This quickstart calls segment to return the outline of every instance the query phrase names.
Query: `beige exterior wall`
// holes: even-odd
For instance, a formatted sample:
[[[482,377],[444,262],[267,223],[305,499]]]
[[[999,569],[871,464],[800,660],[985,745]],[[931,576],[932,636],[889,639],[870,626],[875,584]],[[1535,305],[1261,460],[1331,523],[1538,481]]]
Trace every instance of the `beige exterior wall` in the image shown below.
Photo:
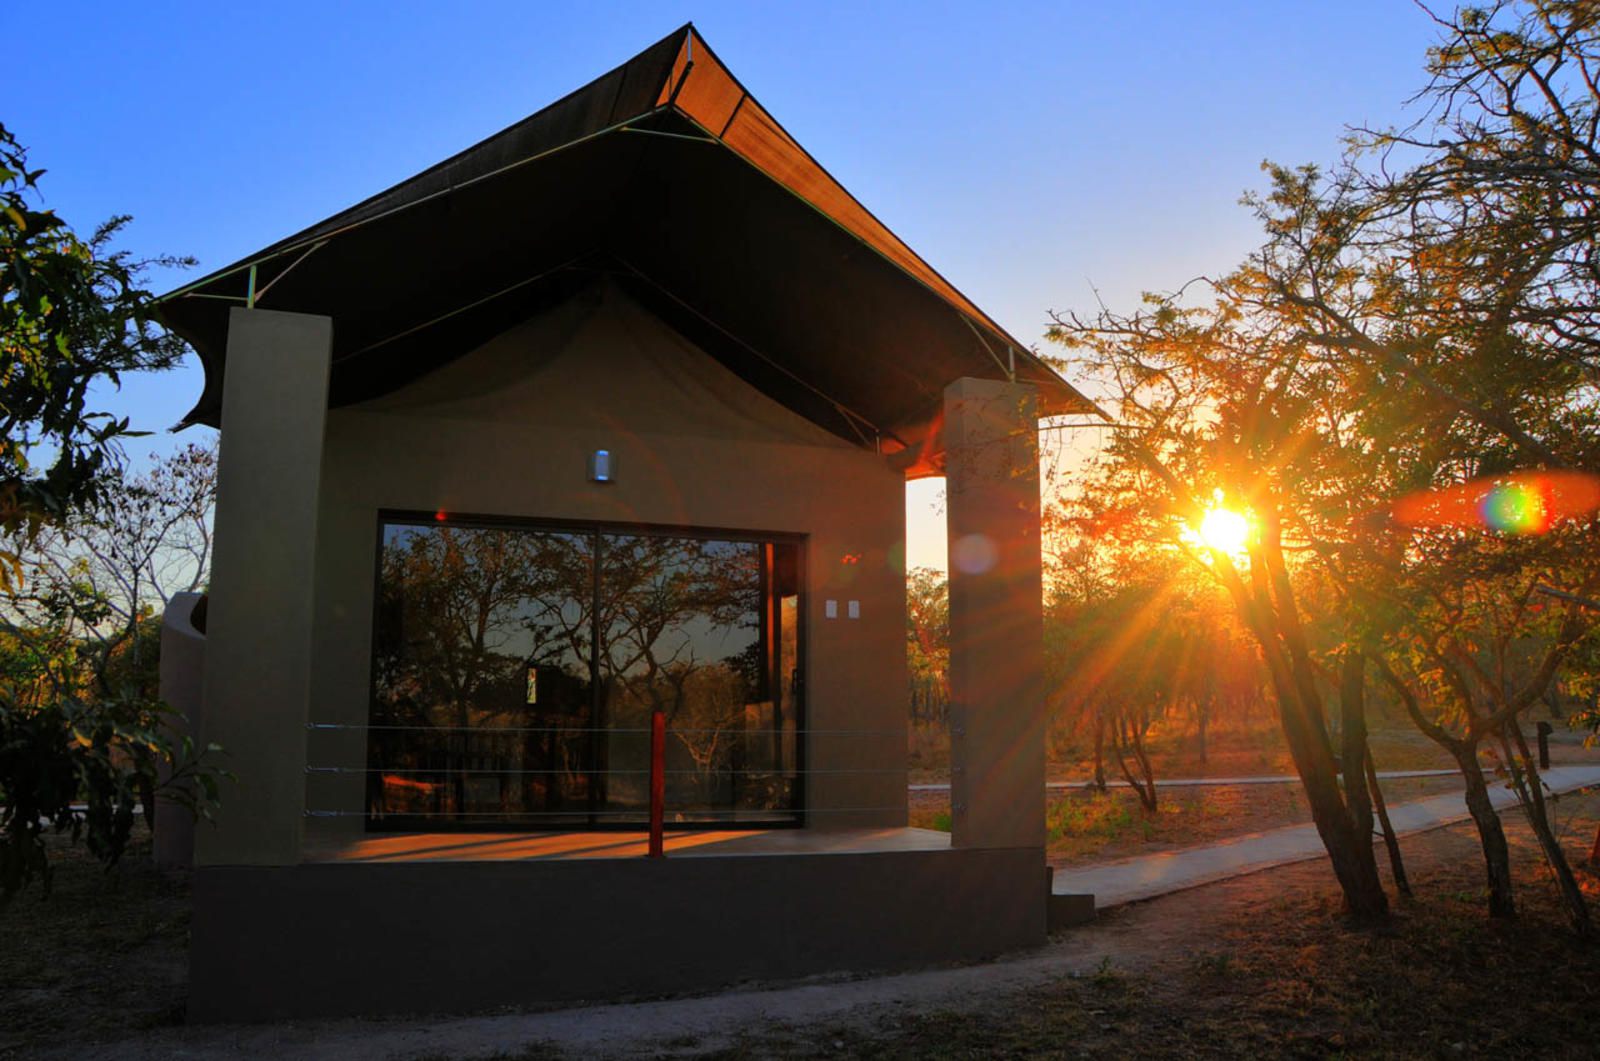
[[[363,725],[368,711],[378,514],[381,510],[438,511],[502,517],[672,525],[806,535],[805,728],[873,732],[854,736],[810,735],[805,757],[806,781],[810,825],[820,828],[905,824],[904,481],[883,458],[836,438],[761,395],[614,289],[599,287],[388,396],[328,413],[317,533],[310,720]],[[362,810],[361,775],[315,775],[307,781],[307,806],[315,810]],[[312,733],[307,754],[311,763],[364,764],[364,735],[358,731]],[[600,485],[587,479],[587,458],[597,448],[613,453],[616,481]],[[307,838],[363,827],[359,817],[311,821]],[[827,599],[838,600],[838,619],[823,617]],[[847,618],[851,600],[860,601],[860,619]]]

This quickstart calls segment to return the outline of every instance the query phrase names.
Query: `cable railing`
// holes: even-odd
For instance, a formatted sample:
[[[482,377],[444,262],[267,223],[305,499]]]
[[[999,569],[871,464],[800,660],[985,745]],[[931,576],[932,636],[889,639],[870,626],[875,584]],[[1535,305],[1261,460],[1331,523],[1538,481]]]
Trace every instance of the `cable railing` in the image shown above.
[[[477,734],[545,732],[568,734],[585,733],[639,735],[652,733],[651,727],[594,727],[560,726],[511,727],[366,724],[307,722],[306,729],[316,732],[341,731],[389,731],[458,732]],[[786,728],[780,729],[730,726],[724,727],[674,727],[669,728],[672,734],[773,735],[871,736],[905,737],[906,728],[872,729]]]
[[[657,711],[647,725],[441,725],[308,721],[306,818],[324,820],[360,819],[383,831],[431,831],[445,825],[455,828],[526,827],[530,829],[638,828],[648,831],[647,857],[664,857],[666,828],[796,826],[808,821],[904,813],[904,803],[883,802],[872,778],[904,776],[904,729],[692,724],[675,728]],[[852,778],[860,779],[873,800],[843,799],[844,805],[815,805],[809,781],[846,783],[837,795],[850,796]],[[806,762],[821,752],[828,758],[814,766]],[[354,785],[362,787],[359,809]]]

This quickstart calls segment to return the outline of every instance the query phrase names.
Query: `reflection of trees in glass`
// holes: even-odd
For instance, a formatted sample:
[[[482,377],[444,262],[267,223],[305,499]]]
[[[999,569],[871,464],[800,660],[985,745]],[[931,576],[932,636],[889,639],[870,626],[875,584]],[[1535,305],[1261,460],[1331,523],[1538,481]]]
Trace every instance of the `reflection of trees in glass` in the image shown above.
[[[589,763],[583,736],[557,732],[565,722],[586,728],[589,678],[589,620],[592,603],[591,541],[587,536],[448,526],[393,526],[386,529],[382,553],[373,724],[382,726],[451,727],[434,733],[425,729],[379,732],[372,743],[376,769],[448,769],[453,809],[518,810],[534,804],[553,811],[573,795]],[[434,795],[435,782],[387,779],[419,799]],[[539,704],[527,704],[527,669],[538,669]]]
[[[687,810],[785,807],[793,785],[783,775],[793,768],[795,709],[788,671],[795,669],[795,547],[698,538],[420,523],[386,525],[381,550],[370,760],[373,809],[387,813],[633,812],[642,809],[649,766],[647,733],[651,712],[662,711],[669,724],[669,804]],[[781,602],[774,594],[774,549],[788,561]]]
[[[560,695],[561,685],[589,682],[590,542],[582,536],[443,526],[435,528],[391,527],[383,548],[376,692],[379,703],[392,712],[395,724],[468,726],[507,721],[525,706],[525,667],[539,665],[541,700]]]
[[[600,624],[608,722],[612,725],[642,726],[654,710],[665,713],[670,732],[697,772],[692,786],[674,785],[677,796],[697,803],[730,801],[733,797],[732,771],[740,767],[740,735],[746,728],[747,705],[765,698],[764,671],[750,666],[751,658],[761,658],[762,583],[759,544],[645,536],[607,535],[602,559]]]

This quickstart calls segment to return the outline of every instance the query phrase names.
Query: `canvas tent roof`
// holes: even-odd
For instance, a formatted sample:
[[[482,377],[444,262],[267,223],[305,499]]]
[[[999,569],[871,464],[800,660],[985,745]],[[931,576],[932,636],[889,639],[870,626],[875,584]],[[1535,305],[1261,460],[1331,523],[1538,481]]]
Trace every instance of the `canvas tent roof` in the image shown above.
[[[206,370],[205,391],[187,421],[219,424],[228,310],[251,297],[262,308],[330,315],[335,333],[330,402],[339,406],[386,393],[603,277],[611,277],[680,332],[762,391],[841,436],[890,451],[908,447],[933,457],[944,385],[964,375],[1035,382],[1049,413],[1095,413],[1092,405],[908,248],[811,158],[721,64],[692,27],[685,26],[581,89],[444,162],[165,297],[161,314],[199,353]]]

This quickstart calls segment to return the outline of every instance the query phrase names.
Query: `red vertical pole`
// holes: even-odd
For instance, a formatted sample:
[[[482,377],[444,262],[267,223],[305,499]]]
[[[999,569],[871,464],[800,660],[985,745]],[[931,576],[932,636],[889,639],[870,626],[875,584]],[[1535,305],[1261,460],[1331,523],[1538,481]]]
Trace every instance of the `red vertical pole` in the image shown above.
[[[665,741],[665,715],[659,710],[652,713],[650,757],[649,857],[656,858],[664,857],[664,763]]]

